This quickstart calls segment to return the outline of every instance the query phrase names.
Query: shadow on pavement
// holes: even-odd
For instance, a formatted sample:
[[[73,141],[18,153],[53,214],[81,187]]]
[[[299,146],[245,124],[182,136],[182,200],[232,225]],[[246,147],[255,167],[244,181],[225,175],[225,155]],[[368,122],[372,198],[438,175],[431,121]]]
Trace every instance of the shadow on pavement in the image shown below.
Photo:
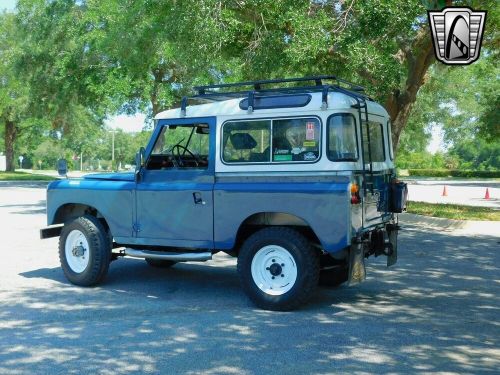
[[[0,208],[8,208],[9,213],[16,214],[32,215],[33,214],[46,214],[46,201],[41,199],[38,203],[28,204],[0,204]]]
[[[22,372],[53,373],[185,373],[232,374],[261,373],[421,373],[444,372],[466,374],[495,373],[500,364],[498,316],[500,312],[499,293],[500,255],[497,237],[470,238],[423,230],[415,226],[408,226],[401,235],[399,264],[394,268],[386,271],[383,258],[368,261],[368,280],[356,287],[320,288],[309,304],[299,311],[284,313],[262,311],[253,307],[240,289],[233,259],[221,257],[218,261],[204,264],[180,264],[165,270],[151,268],[144,261],[127,259],[113,262],[105,283],[96,288],[79,288],[68,283],[59,268],[45,268],[20,273],[25,278],[46,280],[44,287],[26,288],[19,292],[5,292],[0,311],[0,373]]]

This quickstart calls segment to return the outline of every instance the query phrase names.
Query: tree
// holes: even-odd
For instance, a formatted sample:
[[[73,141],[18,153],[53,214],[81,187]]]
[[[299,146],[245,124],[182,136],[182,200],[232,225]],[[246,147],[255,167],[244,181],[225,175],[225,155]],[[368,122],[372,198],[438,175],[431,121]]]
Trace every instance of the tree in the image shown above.
[[[413,0],[402,2],[379,0],[358,1],[354,0],[294,1],[258,0],[222,3],[225,11],[221,13],[222,23],[234,31],[234,40],[227,46],[232,53],[243,57],[243,72],[247,78],[271,78],[281,76],[319,74],[334,72],[340,76],[366,86],[369,94],[385,104],[393,123],[393,144],[398,147],[401,134],[417,99],[417,93],[426,81],[426,73],[435,60],[426,13],[427,9],[439,9],[452,4],[451,0],[443,1],[427,1]],[[496,1],[481,1],[471,5],[497,13]],[[492,35],[497,35],[497,26],[493,21],[486,26]],[[465,2],[456,1],[453,5],[460,5]],[[499,39],[490,37],[492,43]]]
[[[15,142],[20,130],[20,122],[22,118],[27,116],[28,106],[28,88],[16,73],[13,67],[16,60],[19,54],[18,44],[20,40],[15,23],[15,15],[5,13],[0,15],[0,119],[4,126],[4,142],[6,158],[6,167],[7,171],[11,171],[15,170],[14,151]]]
[[[208,5],[216,2],[145,1],[147,0],[132,1],[112,0],[107,1],[89,0],[86,4],[85,18],[84,22],[88,31],[84,37],[88,49],[100,57],[102,63],[108,67],[107,79],[101,88],[113,97],[120,112],[131,113],[138,111],[147,112],[150,118],[159,112],[179,103],[181,97],[191,92],[191,86],[208,81],[208,77],[215,78],[210,69],[219,56],[217,45],[221,39],[221,34],[216,25],[212,24],[210,14],[213,10]]]

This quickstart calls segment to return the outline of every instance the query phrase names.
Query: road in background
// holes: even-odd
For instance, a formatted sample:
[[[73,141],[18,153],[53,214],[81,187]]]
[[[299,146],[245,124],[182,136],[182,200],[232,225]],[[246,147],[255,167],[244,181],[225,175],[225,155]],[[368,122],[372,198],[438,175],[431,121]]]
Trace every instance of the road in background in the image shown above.
[[[476,206],[480,206],[500,209],[500,180],[458,180],[452,179],[448,180],[422,179],[415,180],[411,179],[402,179],[408,183],[409,196],[409,200],[433,203],[449,203]],[[486,189],[488,189],[490,199],[485,199]],[[442,195],[446,185],[446,196]]]
[[[386,269],[384,257],[367,260],[368,280],[355,287],[320,288],[309,304],[299,311],[284,313],[257,310],[247,299],[239,286],[234,258],[218,254],[211,262],[180,264],[168,270],[150,268],[143,260],[123,259],[113,262],[104,284],[94,288],[80,288],[67,283],[59,266],[56,239],[38,240],[38,229],[45,225],[45,185],[29,184],[10,185],[0,188],[0,374],[104,374],[149,373],[182,374],[344,373],[355,374],[378,373],[438,373],[461,374],[495,373],[500,367],[500,329],[497,321],[500,311],[500,237],[484,236],[406,225],[400,236],[399,261],[394,268]]]
[[[418,201],[432,203],[449,203],[465,205],[489,207],[491,208],[500,209],[500,180],[496,179],[473,180],[467,179],[423,179],[403,178],[403,181],[408,182],[409,192],[409,199],[412,201]],[[102,173],[104,172],[78,171],[70,171],[67,175],[71,178],[76,178],[91,173]],[[58,176],[57,171],[49,171],[17,170],[22,172],[41,174],[56,177]],[[485,200],[486,190],[487,188],[490,198]],[[446,185],[446,196],[442,195]]]

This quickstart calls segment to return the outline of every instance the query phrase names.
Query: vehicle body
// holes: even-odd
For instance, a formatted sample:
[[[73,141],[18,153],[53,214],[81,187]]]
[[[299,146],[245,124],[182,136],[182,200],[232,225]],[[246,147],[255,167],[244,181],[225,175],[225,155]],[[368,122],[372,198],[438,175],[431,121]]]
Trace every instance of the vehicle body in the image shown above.
[[[238,269],[243,287],[254,303],[265,309],[290,310],[304,303],[318,283],[337,285],[345,281],[353,284],[365,279],[364,258],[370,255],[388,255],[388,265],[395,263],[397,256],[397,215],[405,206],[406,186],[395,179],[389,117],[385,109],[360,92],[358,87],[337,80],[334,85],[323,83],[333,77],[324,77],[250,82],[232,85],[201,86],[195,99],[210,101],[206,104],[188,106],[185,98],[180,108],[158,113],[150,143],[138,155],[136,173],[97,174],[52,182],[47,191],[48,228],[41,230],[41,238],[60,235],[60,254],[62,266],[69,280],[80,285],[91,285],[100,281],[106,273],[109,261],[123,255],[145,258],[151,265],[168,267],[179,261],[206,261],[219,250],[238,257]],[[252,90],[229,92],[232,87],[252,86]],[[297,86],[265,89],[261,87],[280,84]],[[314,80],[315,86],[302,86]]]

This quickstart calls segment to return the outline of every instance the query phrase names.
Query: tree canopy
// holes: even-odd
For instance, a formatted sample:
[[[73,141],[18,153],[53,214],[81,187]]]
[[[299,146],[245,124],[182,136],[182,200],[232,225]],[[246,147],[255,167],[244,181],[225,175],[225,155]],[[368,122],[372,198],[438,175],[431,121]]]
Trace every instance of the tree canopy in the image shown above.
[[[469,67],[445,67],[435,61],[426,15],[427,9],[439,9],[453,2],[412,0],[401,2],[386,0],[242,0],[234,1],[212,0],[187,1],[165,0],[19,0],[16,12],[0,14],[0,117],[4,125],[5,147],[11,169],[15,146],[24,137],[25,141],[19,151],[27,152],[41,144],[41,134],[72,149],[75,154],[84,152],[90,156],[97,149],[96,142],[103,136],[103,120],[111,114],[145,112],[151,117],[162,110],[178,105],[181,97],[190,93],[193,85],[254,79],[326,74],[334,74],[364,86],[370,95],[385,104],[393,123],[393,141],[404,153],[422,151],[430,137],[428,123],[442,124],[447,142],[456,143],[466,133],[489,142],[498,140],[498,37],[499,11],[495,0],[471,1],[454,1],[452,5],[466,5],[489,11],[482,59]]]

